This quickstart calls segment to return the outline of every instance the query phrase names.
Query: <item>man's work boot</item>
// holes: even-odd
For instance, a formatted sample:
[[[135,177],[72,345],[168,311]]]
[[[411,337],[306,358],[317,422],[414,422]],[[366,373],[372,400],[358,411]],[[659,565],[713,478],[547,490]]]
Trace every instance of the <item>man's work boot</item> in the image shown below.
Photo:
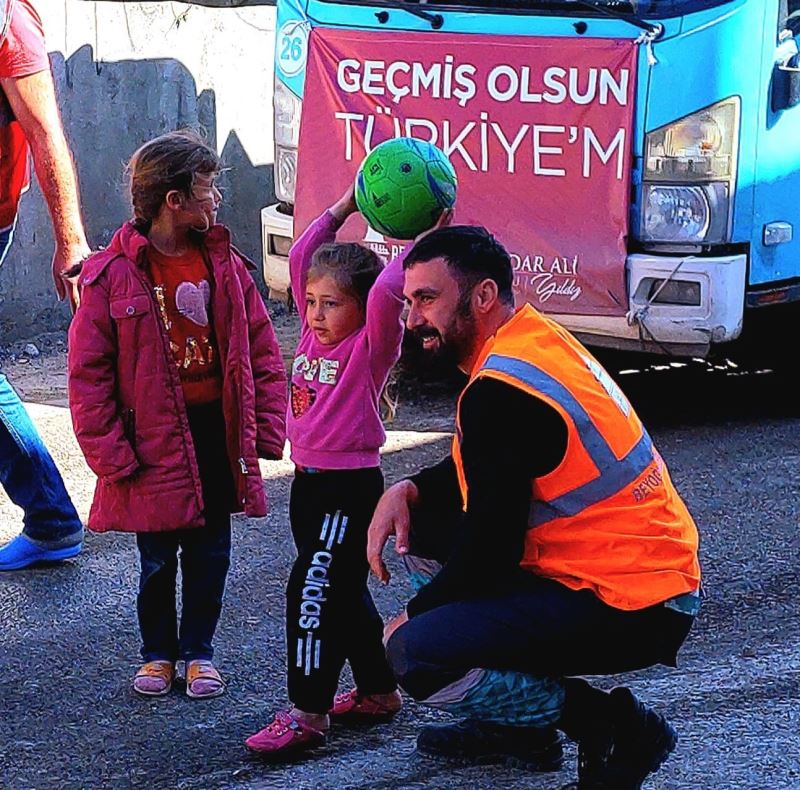
[[[417,750],[426,755],[446,758],[469,764],[485,765],[498,763],[537,772],[557,771],[561,768],[563,757],[560,737],[554,728],[513,727],[484,722],[473,719],[467,719],[454,724],[426,726],[417,738]]]
[[[610,716],[608,726],[583,735],[578,741],[578,790],[640,790],[645,779],[659,768],[676,746],[677,734],[665,718],[640,702],[629,689],[621,687],[610,692],[608,709]]]

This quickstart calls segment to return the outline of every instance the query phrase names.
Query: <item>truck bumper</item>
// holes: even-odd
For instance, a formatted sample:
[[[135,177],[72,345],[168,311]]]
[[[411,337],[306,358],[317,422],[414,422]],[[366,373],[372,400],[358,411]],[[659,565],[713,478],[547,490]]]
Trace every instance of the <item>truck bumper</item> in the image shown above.
[[[290,283],[288,251],[293,239],[293,217],[279,212],[276,204],[261,209],[262,251],[262,257],[264,278],[269,290],[270,299],[287,299],[290,288]]]
[[[741,333],[743,320],[746,276],[746,256],[742,254],[710,258],[696,258],[692,256],[659,256],[644,254],[633,254],[627,257],[627,272],[629,300],[627,315],[618,317],[571,315],[549,315],[577,335],[587,344],[624,350],[636,350],[685,356],[706,356],[713,345],[734,340]]]
[[[589,345],[618,349],[672,354],[680,356],[706,356],[713,345],[734,340],[741,334],[744,312],[746,273],[746,258],[745,254],[718,257],[664,256],[633,254],[627,257],[626,270],[629,298],[628,311],[625,316],[549,314],[550,317],[566,327]],[[293,235],[293,219],[272,205],[262,209],[261,214],[264,276],[272,298],[286,298],[290,288],[289,279],[288,251]]]

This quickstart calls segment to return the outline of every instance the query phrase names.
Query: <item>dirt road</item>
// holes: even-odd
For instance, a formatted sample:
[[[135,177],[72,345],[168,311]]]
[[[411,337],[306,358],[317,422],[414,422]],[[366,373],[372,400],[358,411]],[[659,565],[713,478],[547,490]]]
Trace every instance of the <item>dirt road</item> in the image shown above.
[[[227,697],[196,703],[177,693],[152,703],[135,697],[128,687],[138,649],[135,615],[136,556],[131,536],[88,536],[84,553],[74,562],[0,576],[0,690],[3,738],[0,742],[0,788],[29,788],[300,788],[304,789],[383,788],[559,788],[574,777],[574,764],[558,775],[534,776],[498,768],[459,768],[414,756],[414,739],[419,727],[437,716],[409,702],[395,724],[360,733],[335,731],[328,746],[310,761],[275,769],[247,757],[242,739],[267,721],[270,711],[284,703],[283,586],[293,555],[285,519],[291,466],[284,461],[262,467],[273,509],[267,520],[236,519],[234,559],[217,643],[219,666],[231,683]],[[657,669],[625,678],[645,699],[667,712],[682,736],[678,751],[647,787],[787,790],[800,787],[797,755],[800,750],[800,637],[798,495],[800,488],[797,408],[793,391],[774,375],[729,376],[692,366],[619,376],[640,411],[700,525],[707,595],[703,613],[682,654],[680,670]],[[4,369],[34,405],[31,410],[57,460],[82,516],[86,516],[94,482],[78,452],[64,407],[63,338],[39,339],[44,355],[24,361],[7,348]],[[421,393],[406,387],[383,462],[390,482],[446,453],[454,395],[431,387]],[[398,612],[409,592],[400,572],[388,587],[374,589],[383,614]],[[18,530],[18,513],[0,492],[0,538]],[[282,331],[290,344],[292,318]]]

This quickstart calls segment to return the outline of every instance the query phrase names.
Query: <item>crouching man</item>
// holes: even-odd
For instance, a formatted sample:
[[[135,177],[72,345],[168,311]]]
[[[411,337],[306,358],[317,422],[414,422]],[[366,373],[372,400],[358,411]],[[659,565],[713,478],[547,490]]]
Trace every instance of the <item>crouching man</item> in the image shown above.
[[[664,717],[645,706],[626,687],[603,692],[577,676],[618,674],[659,664],[673,666],[699,608],[698,532],[652,441],[625,396],[602,367],[574,337],[531,307],[513,308],[511,263],[507,251],[483,228],[461,226],[439,229],[418,242],[406,259],[405,294],[410,306],[407,324],[429,354],[449,355],[470,378],[460,398],[451,456],[386,490],[370,526],[368,557],[374,574],[388,582],[381,554],[391,534],[418,590],[404,612],[386,626],[387,654],[400,684],[416,699],[463,717],[459,723],[427,727],[417,738],[420,752],[481,762],[509,762],[536,770],[558,770],[562,760],[559,730],[579,744],[579,790],[635,790],[675,748],[677,735]]]

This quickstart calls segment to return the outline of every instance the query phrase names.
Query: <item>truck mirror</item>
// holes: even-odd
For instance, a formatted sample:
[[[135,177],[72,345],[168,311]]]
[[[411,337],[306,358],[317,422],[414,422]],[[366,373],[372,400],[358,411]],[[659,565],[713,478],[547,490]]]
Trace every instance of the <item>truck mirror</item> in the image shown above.
[[[787,28],[781,32],[775,53],[773,73],[771,83],[771,103],[773,112],[778,112],[800,104],[800,51],[792,30]]]

